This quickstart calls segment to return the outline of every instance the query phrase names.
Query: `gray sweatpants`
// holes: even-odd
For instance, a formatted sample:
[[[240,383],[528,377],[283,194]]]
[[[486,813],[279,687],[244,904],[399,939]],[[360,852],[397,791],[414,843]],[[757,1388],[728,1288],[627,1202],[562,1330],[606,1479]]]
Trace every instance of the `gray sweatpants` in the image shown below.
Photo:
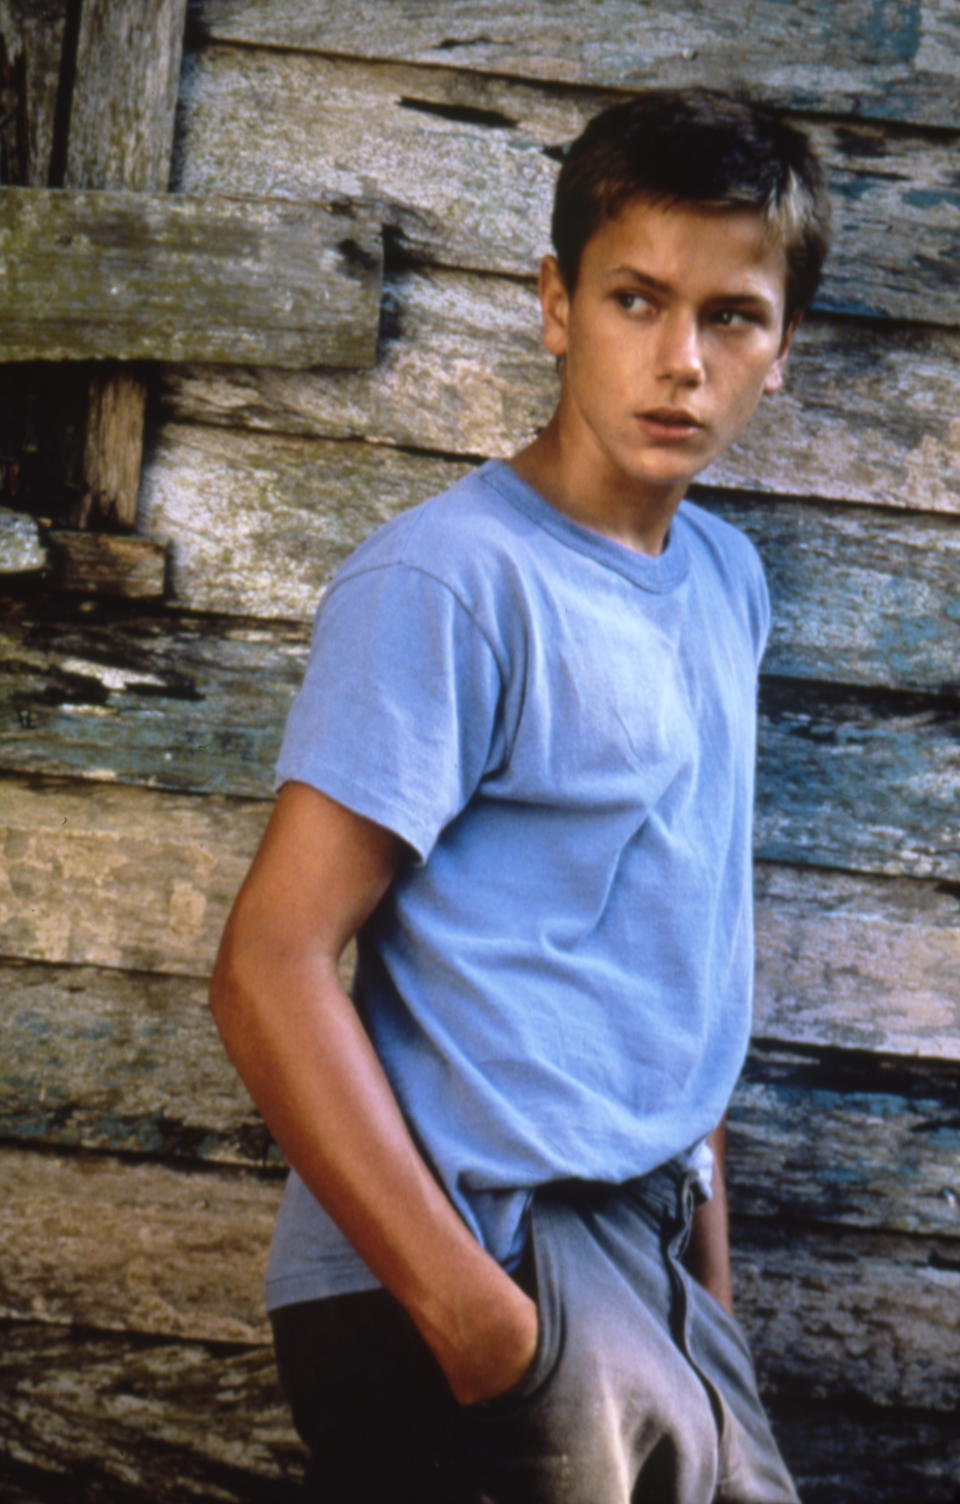
[[[488,1403],[457,1407],[438,1370],[403,1313],[380,1291],[283,1308],[273,1315],[281,1376],[301,1434],[314,1453],[305,1496],[329,1504],[586,1504],[798,1504],[758,1397],[750,1355],[737,1323],[687,1274],[681,1263],[695,1200],[692,1176],[671,1165],[619,1187],[568,1182],[544,1188],[534,1198],[528,1254],[519,1278],[538,1300],[541,1335],[532,1365],[518,1386]]]

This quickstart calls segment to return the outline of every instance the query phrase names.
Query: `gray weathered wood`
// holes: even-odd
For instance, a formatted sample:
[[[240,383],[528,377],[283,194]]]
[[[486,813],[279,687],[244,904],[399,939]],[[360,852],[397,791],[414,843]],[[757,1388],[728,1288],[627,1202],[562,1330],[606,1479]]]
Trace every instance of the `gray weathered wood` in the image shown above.
[[[919,1238],[877,1235],[839,1237],[835,1229],[811,1224],[775,1226],[734,1220],[731,1231],[734,1254],[734,1281],[738,1310],[756,1356],[762,1384],[768,1391],[815,1398],[864,1396],[885,1406],[939,1409],[954,1413],[960,1400],[960,1372],[956,1360],[960,1338],[960,1267],[950,1246]]]
[[[189,425],[163,425],[145,462],[139,513],[140,530],[159,541],[172,541],[171,584],[176,602],[194,610],[311,620],[321,591],[335,568],[378,524],[450,483],[472,466],[371,445],[324,443],[282,436],[246,435]]]
[[[628,0],[596,0],[586,9],[576,0],[526,8],[512,0],[492,0],[479,14],[472,0],[436,0],[431,4],[397,6],[389,0],[363,0],[348,7],[326,0],[195,0],[193,15],[201,34],[210,39],[315,50],[332,54],[382,58],[567,83],[618,88],[749,85],[780,105],[956,127],[956,116],[950,104],[960,83],[960,23],[951,0],[900,1],[879,11],[852,0],[822,9],[778,4],[775,0],[748,0],[735,11],[719,9],[705,0],[637,7]]]
[[[165,588],[166,548],[147,538],[79,530],[54,530],[48,535],[54,578],[60,589],[88,594],[142,600],[162,597]]]
[[[786,867],[761,862],[756,866],[757,944],[756,1033],[764,1039],[960,1060],[960,894],[953,885],[872,878],[820,869]]]
[[[125,0],[86,0],[80,10],[75,73],[73,81],[64,183],[67,188],[126,189],[142,193],[167,189],[181,64],[186,0],[160,0],[146,8],[131,7]],[[84,463],[84,492],[70,520],[79,527],[107,523],[130,531],[134,525],[144,428],[145,394],[143,384],[128,371],[107,368],[91,377]]]
[[[200,975],[209,973],[229,907],[243,878],[269,812],[268,804],[210,797],[205,799],[97,784],[25,784],[5,778],[0,781],[0,951],[8,956]]]
[[[246,361],[277,366],[372,365],[376,354],[382,255],[379,225],[351,206],[183,196],[9,188],[0,193],[0,361],[116,359]]]
[[[158,1156],[172,1160],[258,1166],[283,1162],[225,1053],[207,1007],[206,984],[198,979],[83,967],[67,968],[0,962],[0,1136],[33,1144]]]
[[[0,169],[0,182],[30,183],[39,186],[49,183],[52,163],[54,123],[68,0],[0,0],[0,59],[5,55],[8,79],[4,84],[3,127],[0,131],[4,164]]]
[[[361,438],[450,454],[507,456],[529,441],[549,416],[559,391],[553,361],[541,347],[539,306],[529,283],[460,273],[407,271],[390,275],[384,285],[384,318],[376,367],[370,372],[318,371],[295,375],[267,368],[165,367],[162,374],[166,410],[175,417],[317,437]],[[707,484],[956,514],[960,507],[960,456],[954,415],[960,334],[930,327],[873,326],[810,316],[795,339],[784,392],[763,402],[741,440],[704,474]]]
[[[184,1170],[93,1155],[63,1156],[7,1148],[0,1154],[2,1281],[0,1288],[0,1316],[229,1342],[268,1341],[269,1328],[262,1304],[262,1277],[282,1184],[276,1175]]]
[[[761,685],[761,725],[755,825],[757,854],[768,860],[957,880],[960,876],[960,705],[956,699],[939,700],[916,696],[893,696],[795,681],[769,681]]]
[[[302,1472],[302,1453],[279,1393],[271,1352],[261,1347],[230,1349],[172,1339],[145,1343],[118,1335],[87,1332],[82,1339],[41,1323],[6,1323],[0,1333],[0,1480],[5,1500],[34,1504],[84,1488],[87,1499],[174,1504],[216,1498],[226,1504],[293,1504],[295,1480]],[[950,1414],[848,1406],[836,1395],[828,1403],[772,1396],[775,1431],[805,1499],[821,1504],[915,1504],[953,1504],[960,1479],[960,1443]]]
[[[737,1215],[785,1221],[927,1233],[960,1239],[960,1071],[955,1063],[939,1066],[847,1052],[791,1052],[778,1047],[752,1050],[729,1110],[728,1178],[732,1208]]]
[[[0,1134],[9,1142],[152,1155],[182,1162],[259,1165],[283,1163],[224,1053],[207,1010],[204,985],[196,981],[82,968],[74,970],[7,963],[0,968],[4,1001],[0,1013]],[[803,1054],[766,1046],[753,1051],[730,1109],[729,1174],[733,1203],[739,1214],[960,1237],[960,1174],[957,1163],[958,1133],[944,1126],[957,1118],[960,1084],[956,1065],[912,1064],[862,1053],[809,1051]]]
[[[301,53],[214,47],[190,57],[183,78],[174,182],[180,190],[316,198],[365,198],[377,204],[391,244],[417,259],[462,268],[530,275],[548,244],[548,220],[557,163],[551,153],[570,140],[607,97],[440,69],[344,62]],[[956,302],[947,295],[960,251],[955,138],[845,122],[815,125],[811,133],[824,156],[837,205],[837,234],[819,305],[852,313],[957,324]]]
[[[156,0],[148,6],[132,6],[125,0],[85,0],[81,9],[75,75],[71,100],[65,186],[79,188],[125,189],[143,192],[166,189],[174,127],[187,0]]]
[[[267,1341],[268,1329],[260,1301],[263,1270],[280,1183],[221,1171],[174,1171],[160,1165],[126,1163],[99,1156],[63,1156],[7,1149],[0,1160],[3,1194],[0,1210],[3,1280],[0,1316],[219,1341]],[[774,1391],[809,1383],[811,1394],[852,1393],[875,1402],[950,1410],[960,1399],[960,1380],[955,1361],[960,1329],[960,1275],[952,1241],[786,1227],[737,1220],[735,1268],[740,1310],[766,1381]]]
[[[64,632],[60,659],[13,645],[12,662],[0,675],[0,702],[6,710],[0,729],[0,767],[144,782],[152,786],[224,794],[268,795],[287,708],[298,685],[304,645],[281,640],[273,651],[270,637],[241,630],[226,635],[222,648],[194,626],[171,641],[150,622],[131,629],[129,646],[109,632]],[[881,693],[807,681],[771,681],[762,686],[756,836],[757,852],[764,858],[885,873],[960,879],[960,715],[955,700]]]
[[[0,507],[0,574],[9,574],[41,570],[47,565],[48,558],[37,523],[30,515]]]
[[[236,1348],[171,1339],[145,1341],[119,1334],[87,1332],[80,1335],[41,1323],[5,1323],[0,1331],[0,1490],[3,1498],[30,1501],[61,1499],[92,1504],[193,1504],[294,1504],[296,1481],[303,1473],[303,1454],[279,1390],[272,1351],[264,1347]]]

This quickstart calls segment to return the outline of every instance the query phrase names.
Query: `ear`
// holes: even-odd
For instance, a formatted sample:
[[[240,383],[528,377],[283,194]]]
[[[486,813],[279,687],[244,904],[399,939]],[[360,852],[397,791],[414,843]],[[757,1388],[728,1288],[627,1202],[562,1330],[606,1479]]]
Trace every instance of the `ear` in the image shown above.
[[[538,289],[542,312],[543,328],[543,341],[547,350],[557,358],[561,358],[566,354],[567,342],[567,329],[570,301],[557,260],[553,255],[547,255],[542,261],[539,274]]]
[[[763,393],[768,394],[773,394],[782,388],[786,363],[792,344],[793,338],[801,321],[802,313],[797,313],[791,320],[784,332],[778,354],[768,372],[763,385]]]

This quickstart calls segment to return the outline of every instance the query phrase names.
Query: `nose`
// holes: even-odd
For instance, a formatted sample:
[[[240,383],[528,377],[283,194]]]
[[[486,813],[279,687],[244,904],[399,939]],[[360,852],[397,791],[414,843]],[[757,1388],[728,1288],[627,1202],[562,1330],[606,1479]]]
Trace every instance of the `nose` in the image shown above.
[[[661,321],[659,333],[660,337],[657,353],[657,376],[678,385],[695,386],[701,383],[705,375],[700,331],[696,317],[677,309]]]

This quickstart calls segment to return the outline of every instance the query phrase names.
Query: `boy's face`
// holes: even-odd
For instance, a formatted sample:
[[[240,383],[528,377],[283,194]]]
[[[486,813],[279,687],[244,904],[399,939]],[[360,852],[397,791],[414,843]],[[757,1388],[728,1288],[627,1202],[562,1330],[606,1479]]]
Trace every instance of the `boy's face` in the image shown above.
[[[678,502],[690,480],[735,441],[764,393],[778,390],[793,329],[783,331],[786,267],[783,249],[767,236],[760,211],[679,205],[666,207],[637,198],[595,232],[584,247],[576,289],[569,295],[552,256],[543,263],[540,286],[546,347],[565,362],[556,421],[562,445],[574,455],[581,478],[603,491],[663,502]]]

